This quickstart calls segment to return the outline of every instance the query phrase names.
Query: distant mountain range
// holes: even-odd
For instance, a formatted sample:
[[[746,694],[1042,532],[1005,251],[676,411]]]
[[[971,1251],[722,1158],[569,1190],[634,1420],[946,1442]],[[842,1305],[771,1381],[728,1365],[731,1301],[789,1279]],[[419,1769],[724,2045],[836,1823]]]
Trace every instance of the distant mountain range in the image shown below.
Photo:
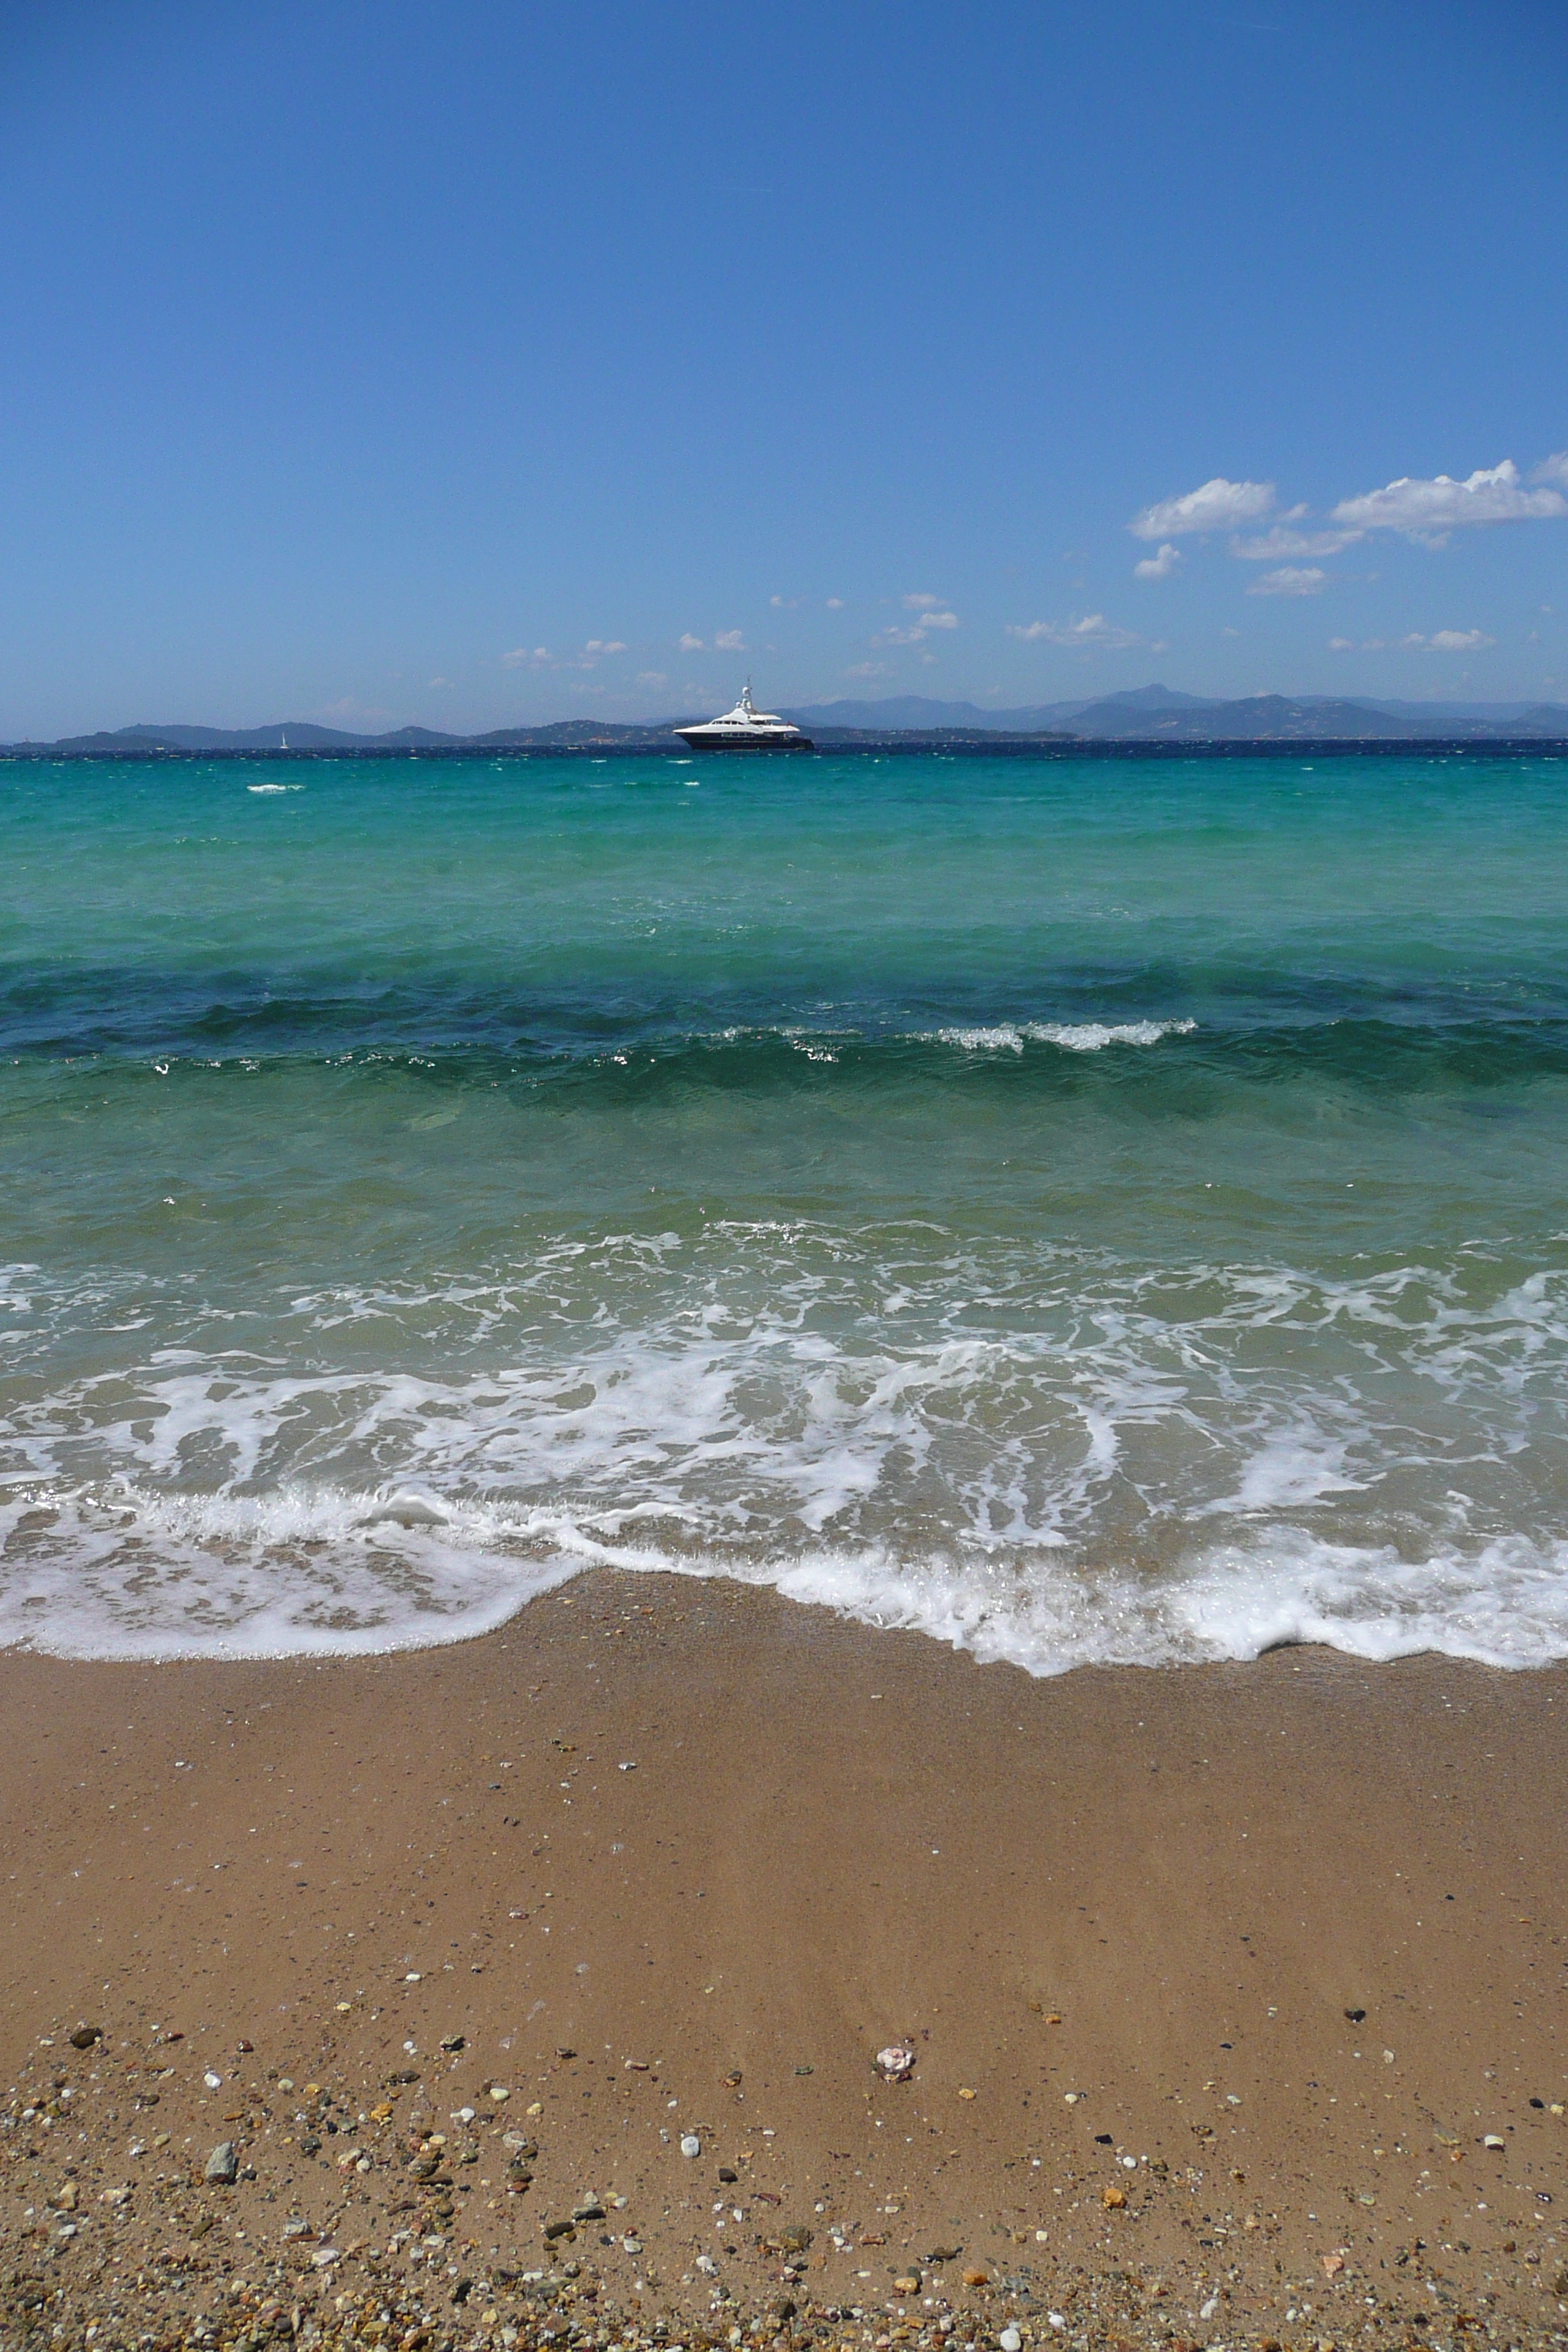
[[[1155,684],[1100,698],[1005,709],[908,696],[797,707],[784,714],[810,731],[819,743],[845,746],[893,740],[956,744],[980,738],[1140,742],[1508,740],[1568,740],[1568,704],[1375,701],[1318,696],[1208,699]],[[672,719],[630,724],[579,719],[458,736],[411,726],[379,734],[353,733],[299,720],[239,730],[185,725],[141,725],[56,740],[0,745],[0,754],[26,757],[110,757],[272,752],[408,751],[668,748],[672,729],[691,720]]]
[[[1081,739],[1137,740],[1465,740],[1568,739],[1568,705],[1514,703],[1475,704],[1361,701],[1319,696],[1207,699],[1156,684],[1104,697],[1008,709],[986,709],[971,703],[942,703],[918,697],[889,698],[877,702],[846,700],[794,709],[786,715],[819,734],[843,730],[867,731],[1058,733]]]

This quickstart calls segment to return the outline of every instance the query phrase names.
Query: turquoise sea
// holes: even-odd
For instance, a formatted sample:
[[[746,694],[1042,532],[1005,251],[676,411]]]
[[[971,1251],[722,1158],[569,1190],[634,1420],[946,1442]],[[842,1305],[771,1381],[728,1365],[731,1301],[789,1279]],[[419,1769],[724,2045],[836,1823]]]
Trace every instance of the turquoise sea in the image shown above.
[[[732,1574],[1050,1672],[1081,1661],[1239,1657],[1297,1638],[1380,1656],[1427,1647],[1520,1665],[1568,1653],[1568,761],[1552,756],[1312,756],[1205,759],[906,758],[0,763],[0,1641],[97,1655],[363,1648],[447,1639],[493,1623],[589,1561]]]

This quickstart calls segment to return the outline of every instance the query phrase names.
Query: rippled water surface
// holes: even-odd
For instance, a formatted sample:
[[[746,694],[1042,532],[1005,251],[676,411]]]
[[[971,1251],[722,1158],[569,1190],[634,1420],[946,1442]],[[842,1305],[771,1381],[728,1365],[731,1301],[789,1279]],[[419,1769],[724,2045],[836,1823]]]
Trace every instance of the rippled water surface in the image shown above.
[[[0,766],[0,1639],[98,1654],[383,1646],[477,1630],[591,1559],[732,1573],[1050,1671],[1083,1660],[1236,1656],[1302,1636],[1378,1655],[1426,1646],[1519,1664],[1568,1652],[1568,835],[1561,761],[1289,756],[1251,761],[312,761]]]

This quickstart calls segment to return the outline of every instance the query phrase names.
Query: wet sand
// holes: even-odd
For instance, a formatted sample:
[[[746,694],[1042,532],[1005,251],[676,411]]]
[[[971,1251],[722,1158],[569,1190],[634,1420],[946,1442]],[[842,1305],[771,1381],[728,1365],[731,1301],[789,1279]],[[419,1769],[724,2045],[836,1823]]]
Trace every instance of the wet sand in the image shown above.
[[[499,1633],[447,1650],[351,1661],[141,1666],[0,1658],[5,1699],[0,2312],[5,2343],[264,2342],[269,2331],[433,2346],[514,2340],[724,2339],[732,2326],[827,2342],[1080,2343],[1568,2342],[1568,1672],[1507,1675],[1429,1658],[1375,1667],[1299,1649],[1237,1667],[1081,1672],[1047,1683],[737,1587],[597,1573],[537,1603]],[[905,2036],[917,2054],[909,2082],[880,2082],[874,2053]],[[217,2142],[235,2146],[234,2186],[200,2180]]]

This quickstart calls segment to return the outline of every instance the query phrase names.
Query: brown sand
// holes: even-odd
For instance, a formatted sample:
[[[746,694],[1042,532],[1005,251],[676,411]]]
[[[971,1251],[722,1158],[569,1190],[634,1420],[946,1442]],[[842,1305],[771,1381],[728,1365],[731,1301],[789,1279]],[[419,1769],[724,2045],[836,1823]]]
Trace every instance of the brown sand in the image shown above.
[[[1082,1672],[1048,1683],[731,1586],[593,1574],[486,1639],[444,1651],[342,1662],[125,1666],[5,1657],[4,1865],[0,2181],[0,2340],[43,2343],[239,2340],[277,2328],[355,2324],[409,2345],[563,2331],[608,2346],[667,2315],[684,2340],[744,2323],[859,2346],[877,2337],[990,2345],[1010,2317],[1027,2342],[1568,2342],[1564,1876],[1568,1673],[1507,1675],[1426,1658],[1380,1668],[1298,1650],[1243,1668]],[[910,2082],[883,2085],[872,2055],[902,2034],[918,2053]],[[223,2138],[255,2179],[205,2189],[200,2166]],[[85,2022],[104,2038],[79,2053],[64,2037]],[[590,2201],[605,2215],[543,2237]]]

